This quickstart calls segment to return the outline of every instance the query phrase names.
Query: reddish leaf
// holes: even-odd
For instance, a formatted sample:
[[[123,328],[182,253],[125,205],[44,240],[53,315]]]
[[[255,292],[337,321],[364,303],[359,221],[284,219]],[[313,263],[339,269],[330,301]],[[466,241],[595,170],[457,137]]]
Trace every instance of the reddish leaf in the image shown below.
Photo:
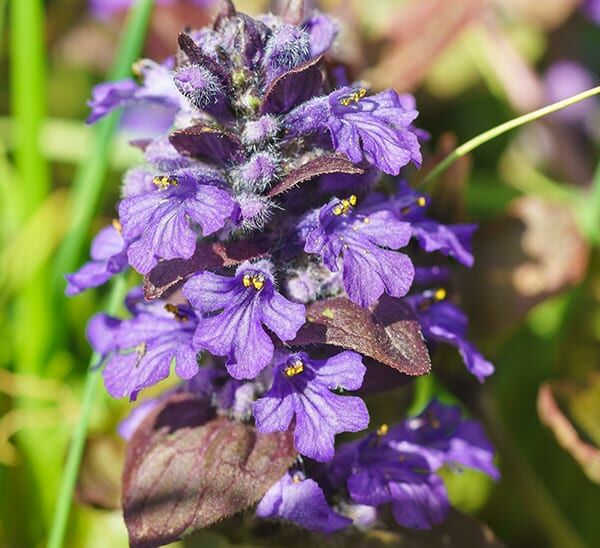
[[[572,383],[545,383],[539,388],[537,404],[538,413],[542,422],[552,430],[559,445],[571,455],[580,466],[589,479],[600,484],[600,448],[583,439],[574,423],[578,423],[588,439],[600,442],[598,423],[600,415],[600,375],[590,376],[590,380],[580,387]],[[573,423],[561,408],[569,409],[569,415],[573,417]]]
[[[408,375],[415,376],[427,374],[431,368],[430,357],[421,332],[419,324],[409,307],[400,300],[383,295],[372,311],[363,308],[342,297],[316,302],[307,308],[307,322],[291,345],[319,344],[328,344],[354,350]]]
[[[200,158],[212,162],[221,163],[228,160],[238,154],[241,146],[240,142],[236,135],[222,128],[205,124],[200,124],[175,131],[169,136],[169,140],[176,150],[181,154]]]
[[[149,301],[159,298],[195,273],[200,271],[211,270],[222,267],[226,268],[238,265],[247,260],[263,257],[267,254],[267,250],[263,245],[253,241],[238,241],[226,245],[221,243],[209,244],[198,244],[195,253],[190,259],[177,259],[162,261],[145,277],[143,282],[144,298]]]
[[[523,196],[510,203],[507,216],[482,225],[474,237],[474,255],[477,259],[473,269],[460,271],[463,301],[470,317],[476,318],[474,328],[487,332],[497,332],[510,327],[520,320],[532,307],[561,292],[580,283],[587,271],[589,247],[581,233],[571,208],[564,203],[546,201],[532,196]]]
[[[291,171],[285,178],[269,191],[268,196],[271,197],[276,196],[288,190],[301,183],[322,175],[336,173],[356,175],[364,173],[364,170],[354,164],[344,156],[339,154],[331,154],[314,159]]]
[[[320,92],[322,81],[322,75],[320,67],[322,56],[312,59],[297,67],[280,75],[271,83],[266,91],[261,107],[261,114],[272,113],[283,113],[288,111],[294,106],[299,104],[313,97]]]
[[[279,479],[291,465],[296,457],[292,436],[288,433],[259,434],[250,426],[233,422],[223,416],[209,420],[206,404],[192,395],[179,393],[174,395],[157,408],[138,428],[128,447],[123,480],[123,509],[131,546],[155,546],[169,543],[243,510],[260,500],[269,487]]]

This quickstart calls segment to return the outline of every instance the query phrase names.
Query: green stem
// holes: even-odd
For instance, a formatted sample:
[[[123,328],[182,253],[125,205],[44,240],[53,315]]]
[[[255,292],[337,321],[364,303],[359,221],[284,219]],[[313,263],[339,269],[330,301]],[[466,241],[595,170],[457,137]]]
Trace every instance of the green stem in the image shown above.
[[[518,117],[501,124],[473,138],[460,146],[445,158],[430,171],[420,182],[418,186],[425,186],[431,182],[442,173],[458,159],[465,156],[480,146],[511,130],[563,109],[600,93],[600,86],[598,86],[563,100],[557,102],[532,112]]]
[[[95,398],[99,375],[92,368],[98,364],[100,357],[98,353],[93,353],[89,363],[88,372],[85,383],[79,419],[74,430],[72,442],[70,447],[60,485],[54,517],[49,535],[48,548],[61,548],[63,545],[73,494],[77,479],[83,452],[89,422]],[[115,314],[124,297],[126,286],[124,278],[118,277],[113,283],[107,308],[108,314]]]
[[[433,398],[435,391],[435,380],[433,374],[429,373],[428,375],[421,376],[415,379],[414,384],[414,390],[412,402],[407,411],[408,416],[416,416],[422,412]]]
[[[55,261],[52,282],[53,295],[61,295],[64,288],[64,274],[71,271],[76,267],[88,235],[88,231],[101,194],[102,185],[108,169],[110,147],[119,119],[118,113],[113,113],[97,123],[95,139],[89,158],[78,169],[73,182],[73,195],[70,220],[66,236]],[[108,76],[109,80],[123,79],[129,75],[131,65],[138,57],[142,48],[154,0],[139,0],[131,11],[123,37],[118,49],[115,63]]]

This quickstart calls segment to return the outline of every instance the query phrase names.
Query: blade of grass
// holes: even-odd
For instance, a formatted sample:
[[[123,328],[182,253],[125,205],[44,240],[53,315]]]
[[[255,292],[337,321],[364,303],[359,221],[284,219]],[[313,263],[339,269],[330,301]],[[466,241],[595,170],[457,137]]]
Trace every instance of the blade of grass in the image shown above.
[[[471,139],[457,148],[430,171],[425,176],[419,183],[420,188],[426,186],[433,181],[443,172],[458,159],[465,156],[480,146],[487,143],[509,131],[563,109],[596,95],[600,94],[600,86],[598,86],[563,100],[557,102],[537,110],[515,118],[488,130]]]
[[[55,300],[62,297],[64,273],[73,269],[78,259],[101,193],[101,187],[106,173],[109,160],[109,148],[118,123],[116,112],[100,122],[96,130],[96,138],[88,161],[79,168],[74,181],[73,204],[68,233],[54,266],[52,282],[52,294]],[[71,443],[58,494],[57,502],[49,536],[48,548],[59,548],[63,545],[75,486],[81,461],[87,431],[99,376],[91,368],[98,361],[98,356],[93,355],[88,369],[82,401],[82,408]],[[131,11],[117,55],[114,66],[109,75],[109,79],[119,79],[128,75],[131,65],[139,55],[143,44],[153,5],[153,0],[139,0]],[[123,298],[125,284],[124,280],[117,280],[113,286],[108,309],[109,313],[114,313]]]
[[[50,188],[49,169],[39,147],[39,136],[46,109],[46,67],[43,0],[13,0],[10,4],[10,109],[16,127],[14,159],[17,177],[9,183],[11,198],[11,206],[15,209],[9,239],[23,222],[35,212],[48,194]],[[41,374],[44,364],[43,356],[48,345],[50,327],[52,323],[51,309],[47,305],[46,291],[47,275],[43,267],[34,274],[11,305],[12,320],[9,328],[15,369],[18,373],[37,375]],[[51,502],[59,472],[48,457],[47,451],[51,448],[53,439],[45,439],[42,446],[36,432],[21,432],[16,438],[24,458],[28,484],[39,496],[31,504],[31,525],[26,532],[33,537],[39,533],[43,522],[50,514]],[[26,412],[40,404],[30,398],[17,398],[16,407]],[[28,242],[34,247],[36,242]]]
[[[93,369],[99,362],[100,356],[94,352],[89,363],[88,372],[85,383],[79,419],[76,425],[60,485],[54,517],[49,535],[48,548],[61,548],[63,545],[72,499],[81,461],[89,422],[97,390],[96,390],[99,379],[99,375]],[[125,294],[126,284],[123,277],[118,277],[113,283],[107,308],[108,313],[114,315],[122,302]]]
[[[55,261],[52,279],[52,292],[54,296],[61,296],[64,289],[64,274],[74,270],[80,258],[84,244],[87,240],[89,227],[101,194],[102,184],[106,175],[109,162],[110,147],[119,119],[118,113],[113,113],[97,123],[95,138],[90,155],[85,163],[81,164],[74,178],[72,206],[67,234]],[[130,73],[130,67],[140,54],[153,5],[153,0],[139,0],[136,5],[132,8],[124,34],[118,50],[114,65],[108,76],[108,80],[117,80],[127,77]]]

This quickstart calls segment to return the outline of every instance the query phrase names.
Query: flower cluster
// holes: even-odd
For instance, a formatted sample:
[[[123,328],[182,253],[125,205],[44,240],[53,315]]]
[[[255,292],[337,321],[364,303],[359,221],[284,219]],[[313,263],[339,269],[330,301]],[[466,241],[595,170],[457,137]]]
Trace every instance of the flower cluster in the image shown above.
[[[423,416],[336,449],[336,434],[362,431],[369,426],[369,413],[360,395],[347,395],[360,390],[370,362],[354,348],[334,348],[327,340],[303,342],[300,332],[310,321],[309,306],[331,298],[346,299],[361,309],[374,310],[381,298],[399,300],[418,322],[428,343],[445,342],[457,347],[469,371],[482,381],[494,369],[466,338],[466,316],[446,298],[447,268],[414,266],[421,254],[436,252],[470,267],[472,225],[443,225],[426,216],[429,199],[398,178],[405,165],[421,165],[420,142],[425,134],[412,125],[417,117],[413,98],[390,90],[372,94],[362,85],[348,85],[338,67],[323,60],[336,38],[337,24],[319,12],[297,21],[294,14],[253,18],[237,12],[226,0],[212,27],[180,34],[178,55],[160,64],[145,59],[134,66],[135,79],[97,85],[91,103],[90,123],[121,106],[159,106],[171,113],[169,133],[134,142],[144,151],[144,164],[126,172],[116,222],[102,230],[92,245],[92,261],[67,278],[69,295],[100,285],[129,266],[144,276],[144,285],[128,294],[126,305],[132,317],[122,320],[104,315],[93,317],[88,329],[89,340],[104,359],[103,379],[111,396],[135,399],[140,391],[168,377],[172,366],[187,388],[209,395],[217,409],[266,433],[292,430],[296,449],[310,467],[293,470],[272,487],[258,507],[258,516],[284,518],[314,529],[333,531],[352,522],[329,507],[337,492],[347,493],[345,514],[366,517],[388,502],[399,524],[422,528],[441,521],[449,504],[437,469],[452,462],[494,474],[491,448],[477,425],[462,421],[458,412],[433,403]],[[139,411],[122,431],[130,433],[139,420]],[[327,488],[318,486],[318,475],[327,480]]]

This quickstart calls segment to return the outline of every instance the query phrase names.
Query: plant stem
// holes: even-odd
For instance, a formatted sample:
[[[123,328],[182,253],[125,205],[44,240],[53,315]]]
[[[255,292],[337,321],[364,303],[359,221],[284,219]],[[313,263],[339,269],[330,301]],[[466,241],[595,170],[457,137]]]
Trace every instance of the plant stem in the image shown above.
[[[96,390],[99,376],[93,369],[98,363],[100,359],[99,354],[93,353],[90,359],[87,376],[85,382],[79,419],[75,427],[64,470],[61,480],[55,512],[49,536],[48,548],[61,548],[63,544],[74,490],[76,483],[83,452],[89,422],[96,394]],[[126,286],[124,277],[119,277],[113,281],[107,309],[108,314],[115,314],[124,297]]]
[[[72,206],[68,231],[54,264],[52,283],[53,295],[61,296],[64,289],[64,274],[73,270],[77,265],[84,244],[88,236],[88,231],[101,194],[102,185],[108,169],[110,147],[119,119],[118,113],[113,113],[97,123],[95,138],[91,153],[85,163],[81,164],[74,178]],[[115,63],[108,76],[109,80],[123,79],[129,75],[131,65],[139,56],[144,40],[153,5],[153,0],[139,0],[132,10],[121,42],[116,55]]]
[[[480,134],[458,147],[438,164],[420,181],[419,186],[425,186],[430,183],[458,159],[468,154],[480,146],[511,130],[563,109],[600,93],[600,86],[598,86],[563,100],[557,102],[542,108],[510,120]]]

